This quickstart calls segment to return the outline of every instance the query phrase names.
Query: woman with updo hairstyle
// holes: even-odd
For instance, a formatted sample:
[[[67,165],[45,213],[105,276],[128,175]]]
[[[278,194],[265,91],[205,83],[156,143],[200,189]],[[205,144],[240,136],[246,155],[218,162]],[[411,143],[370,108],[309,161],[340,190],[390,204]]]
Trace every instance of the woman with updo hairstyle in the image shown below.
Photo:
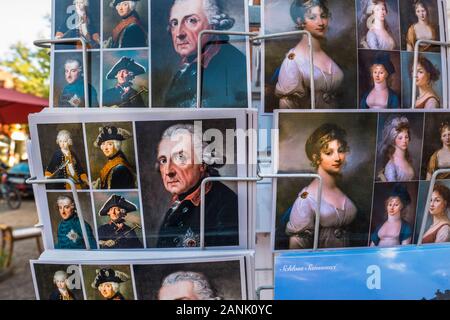
[[[384,169],[378,174],[378,178],[383,182],[410,181],[414,179],[415,174],[408,148],[411,138],[409,120],[404,116],[396,116],[388,119],[383,130],[383,135],[381,147],[382,160]]]
[[[386,21],[386,18],[389,13],[389,9],[385,0],[368,0],[364,13],[362,23],[362,27],[368,31],[361,41],[361,46],[366,49],[387,50],[394,50],[397,46],[391,31]]]
[[[437,40],[437,34],[435,26],[432,25],[429,20],[429,9],[425,1],[421,0],[416,0],[413,5],[415,14],[417,18],[417,22],[411,25],[408,29],[406,37],[407,51],[414,51],[415,44],[419,40]],[[420,47],[420,51],[430,51],[434,47],[429,44],[422,44]]]
[[[430,60],[423,56],[419,56],[417,68],[416,86],[418,87],[418,90],[415,107],[417,109],[433,109],[440,108],[440,99],[438,95],[433,88],[433,84],[440,79],[440,71],[432,64]],[[413,68],[413,61],[411,61],[410,65],[411,75]]]
[[[335,124],[327,123],[317,128],[308,139],[305,146],[306,154],[312,166],[322,178],[323,185],[320,212],[319,248],[332,248],[345,247],[349,245],[349,236],[347,228],[356,217],[357,209],[355,205],[337,185],[343,169],[349,149],[345,130]],[[286,233],[289,237],[289,249],[307,249],[313,246],[315,220],[316,202],[319,185],[319,180],[315,179],[308,186],[301,190],[292,208],[289,220],[286,226]]]
[[[450,168],[450,123],[447,119],[446,121],[442,122],[439,128],[440,138],[442,145],[440,149],[434,152],[430,158],[428,163],[426,180],[431,180],[432,176],[434,172],[440,169],[445,169]],[[450,179],[450,173],[442,173],[437,176],[437,179]]]
[[[406,208],[411,202],[411,198],[408,191],[404,185],[400,184],[395,184],[393,188],[385,202],[385,211],[386,219],[384,223],[376,228],[374,232],[372,233],[370,246],[386,247],[411,244],[412,236],[412,229],[409,223],[404,219]]]
[[[325,40],[328,29],[331,16],[326,0],[295,0],[291,3],[290,14],[292,19],[298,29],[310,32],[312,36],[312,43],[314,54],[314,73],[316,104],[316,108],[329,109],[336,108],[337,104],[336,95],[340,88],[344,78],[344,74],[340,67],[323,50],[320,43]],[[276,96],[280,98],[279,107],[282,109],[310,108],[311,103],[310,82],[310,67],[308,37],[301,34],[298,44],[288,52],[281,66],[275,91]]]
[[[433,218],[433,223],[427,230],[424,234],[423,239],[423,243],[435,243],[450,242],[450,220],[448,217],[448,211],[450,204],[450,190],[445,186],[437,183],[434,187],[432,195],[430,204],[429,213]]]

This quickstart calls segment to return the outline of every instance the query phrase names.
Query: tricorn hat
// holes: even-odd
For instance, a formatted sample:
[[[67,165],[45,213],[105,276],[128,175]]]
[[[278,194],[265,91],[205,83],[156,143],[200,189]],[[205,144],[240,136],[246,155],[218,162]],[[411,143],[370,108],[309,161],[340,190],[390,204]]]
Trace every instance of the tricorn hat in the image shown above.
[[[110,208],[114,207],[118,207],[126,211],[124,212],[126,213],[136,211],[137,211],[137,206],[135,205],[131,202],[125,199],[124,197],[117,195],[114,194],[107,200],[100,210],[99,213],[100,216],[105,216],[107,215]]]
[[[111,2],[110,5],[112,7],[114,7],[118,4],[125,1],[136,1],[134,2],[139,1],[141,0],[115,0]]]
[[[403,184],[397,183],[396,183],[393,188],[390,194],[388,195],[391,197],[398,197],[401,201],[403,205],[403,207],[407,207],[411,202],[411,198],[407,189]]]
[[[110,70],[106,76],[107,79],[114,79],[119,71],[125,69],[133,73],[135,76],[138,75],[146,73],[146,68],[140,64],[134,61],[134,59],[126,57],[122,57]]]
[[[372,65],[383,65],[387,72],[391,75],[396,72],[395,68],[390,58],[389,53],[383,52],[378,52],[375,56],[373,62],[372,60]]]
[[[100,284],[104,283],[109,282],[121,283],[129,280],[129,276],[125,273],[120,271],[116,271],[110,268],[104,268],[100,269],[96,269],[96,276],[94,280],[91,284],[92,288],[98,288]]]
[[[122,128],[118,128],[114,126],[105,126],[99,128],[99,133],[93,146],[100,147],[103,142],[106,141],[111,140],[115,140],[122,141],[130,138],[132,134],[128,131]]]

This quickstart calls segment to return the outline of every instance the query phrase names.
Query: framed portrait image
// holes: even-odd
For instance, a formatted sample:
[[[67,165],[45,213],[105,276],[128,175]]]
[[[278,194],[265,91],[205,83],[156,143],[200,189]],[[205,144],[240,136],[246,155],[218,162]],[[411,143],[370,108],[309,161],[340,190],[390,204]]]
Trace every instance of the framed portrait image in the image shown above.
[[[30,261],[32,275],[36,297],[37,300],[85,300],[84,286],[80,266],[77,264],[63,264],[57,263],[53,264],[41,263],[37,261]]]
[[[43,300],[61,298],[65,288],[74,300],[230,300],[249,300],[254,298],[253,275],[253,251],[233,251],[213,252],[202,251],[194,257],[180,252],[175,252],[162,254],[153,252],[139,253],[109,251],[102,260],[86,251],[80,251],[76,259],[66,257],[64,253],[60,251],[45,255],[38,260],[30,261],[37,299]],[[66,264],[60,264],[63,259]]]
[[[389,247],[414,244],[417,239],[417,228],[423,213],[431,175],[440,168],[448,168],[446,160],[447,126],[445,114],[436,110],[425,112],[411,111],[399,113],[394,110],[377,112],[371,110],[355,112],[349,110],[336,111],[332,114],[322,111],[276,110],[273,127],[278,131],[275,136],[272,162],[277,173],[316,174],[321,177],[322,185],[318,242],[319,249],[373,246]],[[319,180],[315,178],[278,178],[274,183],[273,190],[272,247],[277,251],[312,249],[315,232],[316,212],[318,205]],[[450,242],[450,221],[447,217],[447,188],[440,187],[432,194],[442,205],[430,208],[430,215],[442,224],[443,229],[439,237],[429,236],[435,242]],[[445,183],[449,175],[443,174],[438,176],[439,182]],[[445,234],[448,222],[449,237]]]
[[[248,3],[244,0],[213,0],[208,1],[190,0],[186,1],[151,1],[151,40],[153,48],[151,53],[152,69],[152,107],[170,107],[191,108],[196,106],[197,52],[197,42],[200,31],[210,29],[226,32],[248,32],[249,25],[248,14]],[[251,106],[250,67],[250,52],[247,38],[240,36],[216,35],[205,35],[202,59],[202,73],[203,79],[201,103],[203,108],[247,108]]]
[[[262,113],[271,113],[276,109],[311,109],[311,71],[315,82],[315,109],[392,109],[409,108],[411,103],[411,80],[410,70],[404,61],[413,50],[411,44],[419,40],[446,41],[446,3],[441,0],[408,1],[400,3],[396,0],[357,0],[303,1],[261,0],[262,32],[266,35],[303,30],[311,33],[314,59],[312,69],[309,54],[308,36],[300,34],[283,36],[264,40],[262,47],[262,82],[265,88],[262,98]],[[431,62],[439,69],[447,75],[445,48],[424,43],[421,50],[425,56],[434,52],[438,61]],[[436,99],[441,98],[440,104],[428,105],[428,108],[441,108],[447,104],[441,102],[447,98],[447,94],[440,91],[437,77],[432,79]],[[418,108],[423,108],[422,101],[418,101]],[[447,81],[447,77],[442,76],[442,83]],[[447,91],[447,84],[443,83],[443,89]]]
[[[88,49],[98,49],[101,45],[101,38],[100,34],[101,26],[101,21],[100,17],[101,11],[101,0],[55,0],[53,3],[53,27],[52,38],[60,39],[75,38],[82,38],[86,43]],[[70,49],[81,49],[81,44],[74,45],[69,43],[67,44],[58,44],[56,47],[57,50]]]
[[[203,230],[204,244],[207,248],[247,248],[249,239],[248,233],[254,221],[250,208],[247,183],[238,181],[221,181],[221,179],[247,177],[251,167],[249,151],[255,143],[251,130],[255,111],[231,109],[215,110],[152,110],[148,112],[135,110],[110,113],[97,109],[81,114],[72,108],[61,111],[46,112],[30,116],[30,128],[33,140],[30,156],[38,178],[50,177],[55,171],[64,173],[60,178],[70,178],[75,184],[79,179],[80,187],[76,190],[79,195],[81,207],[77,207],[68,183],[51,188],[54,184],[38,185],[35,193],[41,218],[44,223],[44,238],[45,248],[57,248],[58,239],[70,240],[77,237],[77,246],[67,244],[63,249],[81,249],[83,245],[80,222],[85,220],[91,248],[108,249],[194,249],[200,247]],[[216,180],[205,183],[205,229],[201,229],[201,183],[206,177]],[[77,217],[75,234],[58,228],[70,217]],[[58,132],[73,132],[70,144],[66,134],[60,144],[69,151],[61,151],[61,146],[50,147],[55,143]],[[75,122],[68,124],[61,122],[69,116]],[[61,209],[57,201],[63,194],[69,196],[61,200]],[[52,158],[56,158],[54,166],[48,166]],[[45,190],[59,189],[51,193]]]
[[[99,51],[89,51],[87,54],[87,67],[88,73],[84,71],[82,53],[78,51],[65,51],[63,52],[57,52],[53,53],[52,66],[53,73],[50,99],[53,106],[61,108],[84,108],[86,104],[84,85],[84,80],[87,76],[88,88],[89,107],[98,108],[100,101],[100,80],[99,76],[100,70],[100,55]]]

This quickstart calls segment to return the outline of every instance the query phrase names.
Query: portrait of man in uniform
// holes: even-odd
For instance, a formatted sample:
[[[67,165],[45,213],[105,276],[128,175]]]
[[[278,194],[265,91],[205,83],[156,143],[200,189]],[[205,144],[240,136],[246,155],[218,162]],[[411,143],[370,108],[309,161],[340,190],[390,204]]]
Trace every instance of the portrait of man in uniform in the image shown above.
[[[105,11],[104,24],[104,48],[120,48],[143,47],[147,47],[148,29],[147,24],[146,26],[147,16],[146,1],[134,0],[104,0],[104,13]]]
[[[103,268],[101,269],[97,269],[95,278],[91,285],[92,288],[97,289],[101,297],[105,300],[127,300],[121,292],[121,284],[130,280],[130,276],[126,273],[121,271],[110,268]]]
[[[83,71],[81,62],[76,59],[67,59],[64,65],[64,72],[66,84],[59,98],[57,107],[85,107],[85,99],[84,88]],[[88,83],[88,92],[90,93],[89,100],[90,107],[98,107],[98,103],[97,94],[96,90]]]
[[[77,189],[89,189],[89,183],[87,173],[83,165],[75,151],[72,149],[73,141],[71,134],[68,130],[60,130],[57,135],[56,142],[59,148],[54,152],[49,163],[45,169],[44,176],[45,174],[46,179],[71,179]],[[70,190],[70,185],[62,183],[63,184],[55,184],[49,185],[56,189],[65,189]]]
[[[200,243],[200,186],[204,178],[220,175],[217,169],[225,164],[224,157],[213,152],[205,152],[205,148],[195,148],[195,141],[202,141],[202,137],[195,132],[193,124],[176,124],[164,130],[157,148],[157,157],[156,167],[160,174],[164,188],[172,197],[170,206],[165,214],[158,236],[157,247],[161,248],[182,247],[198,247]],[[238,217],[238,201],[236,193],[221,182],[211,182],[206,184],[205,213],[205,246],[239,246]],[[199,149],[202,150],[203,155],[195,151]]]
[[[143,246],[135,231],[141,228],[141,225],[137,223],[131,224],[126,221],[127,214],[138,210],[137,206],[120,195],[113,194],[103,205],[98,214],[100,217],[109,216],[109,221],[106,223],[98,227],[99,244],[101,249],[119,249],[142,248]]]
[[[197,57],[198,38],[201,31],[208,30],[229,31],[227,30],[245,31],[244,24],[235,26],[237,18],[240,23],[244,16],[244,7],[241,1],[197,0],[176,0],[168,3],[152,5],[152,11],[164,12],[168,10],[166,23],[168,27],[169,37],[155,34],[155,44],[161,41],[161,45],[155,46],[155,55],[167,56],[169,54],[177,60],[176,64],[162,70],[163,62],[157,66],[157,72],[152,74],[158,75],[166,70],[170,70],[171,77],[163,87],[164,97],[161,102],[156,102],[157,106],[169,107],[192,108],[196,106]],[[215,35],[207,34],[202,37],[202,72],[203,76],[202,95],[202,107],[213,108],[237,108],[248,107],[248,101],[246,55],[233,44],[245,42],[241,39],[235,42],[226,35]],[[168,75],[162,75],[155,78],[154,91],[158,93],[158,88]],[[162,23],[161,17],[156,17],[152,22],[152,31],[154,25]],[[227,10],[231,8],[233,14],[239,17],[233,16]]]
[[[57,230],[57,241],[55,244],[55,249],[87,249],[84,241],[79,217],[78,216],[74,201],[72,197],[67,195],[61,195],[56,198],[56,208],[60,216],[61,220],[58,225]],[[88,222],[85,221],[87,236],[91,249],[96,249],[97,247],[95,238],[93,234],[92,229]]]
[[[114,107],[145,107],[148,105],[144,101],[143,96],[148,92],[147,88],[143,86],[137,90],[133,88],[134,84],[134,80],[136,76],[143,75],[147,72],[146,68],[130,57],[122,56],[112,67],[106,75],[106,79],[115,81],[114,86],[104,91],[103,96],[103,106]]]
[[[122,149],[122,145],[124,141],[130,139],[132,136],[130,132],[123,128],[110,125],[97,128],[99,132],[94,144],[94,146],[100,149],[107,160],[99,172],[99,176],[93,183],[93,187],[96,189],[136,189],[135,172],[135,168],[131,165]]]
[[[55,16],[56,20],[55,24],[56,26],[55,39],[68,38],[80,38],[84,39],[88,46],[88,48],[99,48],[100,44],[100,0],[57,0],[56,3]],[[72,47],[71,45],[64,44],[56,47],[60,49],[68,49]],[[81,43],[77,43],[75,48],[80,49],[81,47]]]

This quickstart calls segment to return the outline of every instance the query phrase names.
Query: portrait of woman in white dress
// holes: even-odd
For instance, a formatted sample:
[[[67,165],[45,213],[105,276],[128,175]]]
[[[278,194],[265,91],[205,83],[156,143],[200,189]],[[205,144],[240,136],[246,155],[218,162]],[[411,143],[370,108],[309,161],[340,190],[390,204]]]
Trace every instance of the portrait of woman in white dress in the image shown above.
[[[302,1],[296,0],[292,2],[290,9],[290,14],[298,29],[310,32],[312,36],[312,40],[314,59],[314,73],[316,104],[317,108],[329,109],[338,107],[336,95],[343,83],[344,78],[344,74],[341,68],[328,53],[323,50],[321,42],[326,39],[331,16],[326,0],[314,0]],[[284,60],[279,71],[278,79],[275,90],[275,94],[279,99],[279,108],[284,109],[310,108],[311,101],[310,84],[310,67],[308,38],[305,36],[300,36],[299,42],[285,54]]]
[[[398,23],[395,27],[390,25],[391,21],[398,21],[398,17],[393,19],[396,15],[391,5],[397,5],[392,2],[384,0],[363,0],[359,2],[362,7],[359,25],[360,39],[359,47],[367,49],[380,50],[394,50],[399,48],[398,37],[394,34],[398,29]]]
[[[381,147],[380,151],[382,156],[383,169],[378,173],[378,179],[384,182],[409,181],[413,180],[416,176],[412,161],[411,153],[409,151],[409,146],[411,139],[410,124],[408,118],[404,116],[396,116],[389,118],[384,127],[382,135]]]
[[[357,213],[357,209],[354,203],[340,188],[338,184],[350,148],[347,142],[346,131],[334,123],[325,123],[316,129],[307,140],[305,147],[306,154],[312,166],[322,178],[323,185],[320,212],[319,248],[333,248],[349,246],[348,226],[355,220]],[[315,215],[319,182],[317,178],[299,192],[291,211],[285,232],[289,237],[289,249],[303,249],[312,248],[314,237]]]

